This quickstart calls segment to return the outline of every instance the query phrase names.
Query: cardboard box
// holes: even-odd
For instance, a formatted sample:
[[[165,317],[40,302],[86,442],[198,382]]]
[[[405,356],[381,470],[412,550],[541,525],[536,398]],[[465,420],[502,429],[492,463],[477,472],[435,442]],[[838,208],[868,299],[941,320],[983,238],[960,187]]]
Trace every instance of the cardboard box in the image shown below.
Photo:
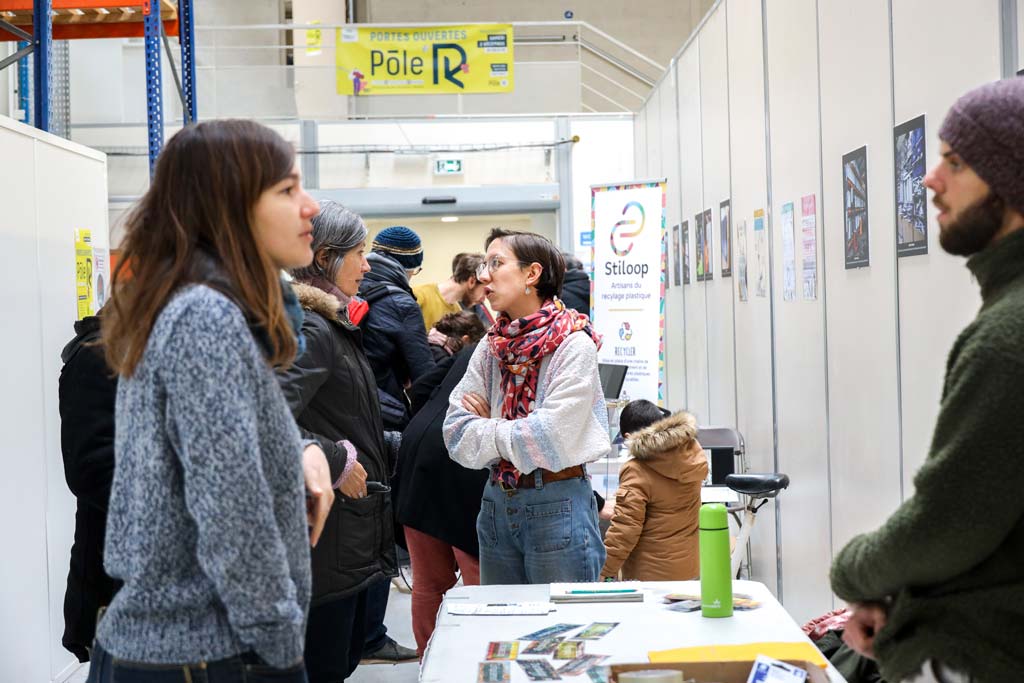
[[[695,679],[699,683],[746,683],[754,664],[753,660],[748,661],[716,662],[660,663],[616,664],[610,665],[611,681],[617,683],[619,673],[625,671],[662,669],[683,671],[684,679]],[[783,660],[790,664],[801,667],[808,672],[807,683],[830,683],[827,673],[820,667],[805,661]]]

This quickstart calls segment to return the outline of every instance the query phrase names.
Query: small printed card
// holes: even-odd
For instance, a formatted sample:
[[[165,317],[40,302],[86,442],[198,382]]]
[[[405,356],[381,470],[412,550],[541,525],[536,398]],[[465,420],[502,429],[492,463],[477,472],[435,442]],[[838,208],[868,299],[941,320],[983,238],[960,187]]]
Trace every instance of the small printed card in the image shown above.
[[[553,654],[563,639],[562,637],[551,637],[532,642],[520,652],[524,655],[544,655]]]
[[[520,659],[516,661],[522,668],[531,681],[560,680],[560,676],[554,669],[549,661],[542,659],[534,659],[528,660]]]
[[[573,624],[559,623],[531,633],[523,636],[519,640],[524,640],[536,641],[562,634],[580,627],[582,624]]]
[[[487,660],[512,660],[516,659],[518,652],[518,641],[499,641],[489,643],[487,655]]]
[[[588,626],[575,637],[579,640],[592,640],[601,638],[618,626],[618,622],[595,622]]]
[[[479,664],[478,683],[507,683],[510,679],[510,662],[484,662]]]
[[[562,676],[576,676],[585,672],[599,664],[608,657],[601,655],[582,655],[576,659],[572,660],[565,664],[557,670],[558,674]]]
[[[803,683],[807,677],[807,671],[799,667],[762,655],[758,655],[746,683]]]
[[[558,644],[554,655],[554,659],[567,660],[572,660],[583,654],[584,649],[582,641],[574,640],[564,641]]]

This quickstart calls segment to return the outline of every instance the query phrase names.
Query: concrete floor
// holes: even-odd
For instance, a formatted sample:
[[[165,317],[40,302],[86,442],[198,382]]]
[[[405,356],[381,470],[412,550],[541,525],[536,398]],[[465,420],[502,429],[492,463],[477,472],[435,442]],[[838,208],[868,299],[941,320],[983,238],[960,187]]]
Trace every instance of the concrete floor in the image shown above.
[[[410,595],[398,591],[392,586],[385,623],[388,628],[388,634],[402,645],[415,649],[415,641],[412,634],[411,619],[411,606]],[[411,662],[404,664],[396,665],[380,664],[360,666],[347,681],[351,683],[414,683],[418,678],[418,662]],[[66,679],[66,683],[85,683],[88,673],[88,664],[81,666],[70,678]]]

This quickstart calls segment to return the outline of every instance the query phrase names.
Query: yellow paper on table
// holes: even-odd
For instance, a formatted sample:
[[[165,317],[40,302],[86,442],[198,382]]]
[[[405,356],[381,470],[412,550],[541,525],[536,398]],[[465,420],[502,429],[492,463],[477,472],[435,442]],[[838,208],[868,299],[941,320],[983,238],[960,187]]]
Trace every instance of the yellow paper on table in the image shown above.
[[[806,661],[825,669],[828,663],[820,651],[811,642],[761,642],[735,645],[714,645],[687,647],[648,652],[650,663],[720,662],[743,661],[753,661],[759,654],[786,661]]]

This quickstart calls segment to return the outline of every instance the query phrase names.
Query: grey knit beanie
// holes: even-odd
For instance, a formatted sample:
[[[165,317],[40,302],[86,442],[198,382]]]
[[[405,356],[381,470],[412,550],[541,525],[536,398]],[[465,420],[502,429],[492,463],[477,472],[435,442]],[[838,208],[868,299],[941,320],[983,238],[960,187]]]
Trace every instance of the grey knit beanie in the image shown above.
[[[992,188],[993,192],[1013,208],[1024,213],[1024,77],[1014,77],[985,84],[963,95],[951,108],[939,131],[939,136]]]

